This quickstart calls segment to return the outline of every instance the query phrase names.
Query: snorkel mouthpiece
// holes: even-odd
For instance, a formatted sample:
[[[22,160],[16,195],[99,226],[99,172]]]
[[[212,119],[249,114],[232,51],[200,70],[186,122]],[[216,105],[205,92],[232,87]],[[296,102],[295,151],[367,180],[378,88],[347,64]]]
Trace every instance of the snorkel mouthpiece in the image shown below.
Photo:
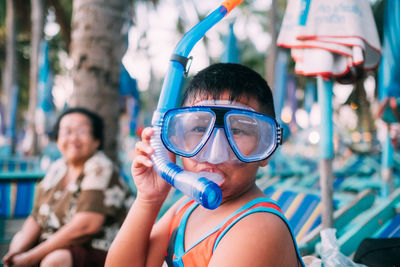
[[[160,138],[161,132],[161,127],[156,126],[154,128],[155,132],[150,141],[151,146],[153,147],[155,152],[151,156],[156,172],[165,180],[174,187],[201,204],[204,207],[211,210],[217,208],[220,204],[222,200],[222,193],[220,187],[214,182],[206,178],[206,176],[211,177],[215,181],[223,181],[219,174],[206,172],[196,173],[186,171],[177,165],[171,162],[169,158],[168,151],[164,146]]]
[[[207,179],[204,175],[206,173],[202,173],[203,175],[196,173],[183,171],[176,175],[172,185],[177,188],[180,188],[187,195],[198,202],[204,207],[211,210],[217,208],[220,204],[222,200],[222,193],[220,187],[215,183]]]
[[[219,174],[205,172],[199,173],[188,172],[170,161],[167,150],[164,146],[161,140],[161,126],[165,112],[176,107],[176,102],[178,98],[183,76],[187,74],[186,66],[188,59],[187,57],[194,46],[204,35],[207,31],[217,23],[236,6],[240,4],[243,0],[226,0],[220,7],[215,10],[185,34],[177,45],[171,58],[167,74],[164,80],[156,111],[153,115],[152,125],[155,132],[151,138],[150,145],[156,150],[151,157],[156,171],[160,176],[177,189],[201,204],[204,208],[213,209],[218,207],[222,200],[222,193],[220,188],[213,180],[222,180],[222,177],[214,178]],[[206,178],[208,177],[215,177],[211,180]]]

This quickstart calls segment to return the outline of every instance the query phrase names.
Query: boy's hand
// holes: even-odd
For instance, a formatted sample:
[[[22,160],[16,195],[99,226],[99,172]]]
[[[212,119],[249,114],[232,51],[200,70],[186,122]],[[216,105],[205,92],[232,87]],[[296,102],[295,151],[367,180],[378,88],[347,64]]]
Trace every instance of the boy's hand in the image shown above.
[[[152,203],[152,202],[157,203],[163,202],[167,196],[171,186],[157,174],[153,167],[153,163],[149,157],[154,153],[154,149],[150,145],[150,139],[154,132],[152,128],[148,127],[143,130],[142,135],[142,141],[137,142],[135,149],[136,155],[133,161],[131,169],[135,184],[137,188],[138,194],[137,198]]]

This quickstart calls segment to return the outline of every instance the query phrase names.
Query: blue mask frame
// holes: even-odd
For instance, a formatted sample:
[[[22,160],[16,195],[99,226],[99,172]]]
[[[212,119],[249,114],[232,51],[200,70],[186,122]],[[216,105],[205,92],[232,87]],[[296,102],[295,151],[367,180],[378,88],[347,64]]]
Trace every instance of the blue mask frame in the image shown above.
[[[161,133],[161,139],[168,150],[178,155],[185,157],[192,157],[199,153],[209,140],[215,128],[223,128],[230,147],[240,161],[248,163],[264,160],[270,157],[280,144],[282,144],[282,136],[283,130],[274,118],[264,114],[249,110],[237,108],[216,106],[196,106],[192,107],[186,107],[171,109],[164,114]],[[271,130],[268,134],[273,137],[271,139],[272,143],[268,144],[263,153],[256,155],[245,155],[242,153],[234,140],[233,134],[231,130],[229,118],[230,115],[238,115],[247,116],[262,121],[267,122]],[[190,112],[204,112],[212,115],[211,120],[201,140],[194,148],[189,151],[185,151],[176,147],[168,138],[167,134],[170,121],[176,116],[180,114],[184,114]]]

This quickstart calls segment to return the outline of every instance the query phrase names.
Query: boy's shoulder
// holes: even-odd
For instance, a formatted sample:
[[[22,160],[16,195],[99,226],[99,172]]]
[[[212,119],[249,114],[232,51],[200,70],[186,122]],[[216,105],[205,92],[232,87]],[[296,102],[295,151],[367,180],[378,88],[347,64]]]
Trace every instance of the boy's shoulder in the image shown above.
[[[265,263],[266,262],[276,261],[276,264],[272,264],[267,266],[287,266],[284,264],[277,263],[278,262],[288,260],[294,263],[296,262],[296,257],[293,239],[289,229],[284,221],[277,215],[273,213],[263,212],[257,212],[242,218],[228,231],[218,244],[215,256],[228,253],[231,255],[236,252],[240,254],[238,261],[242,258],[249,262],[255,260]],[[254,266],[258,266],[256,263]]]

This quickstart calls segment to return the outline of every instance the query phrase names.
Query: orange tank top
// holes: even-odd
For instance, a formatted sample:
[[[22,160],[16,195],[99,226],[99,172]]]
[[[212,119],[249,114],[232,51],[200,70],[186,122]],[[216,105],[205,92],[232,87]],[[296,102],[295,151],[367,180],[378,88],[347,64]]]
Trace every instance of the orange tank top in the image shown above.
[[[241,219],[246,216],[256,212],[267,212],[272,213],[280,217],[286,224],[291,234],[297,254],[298,259],[302,266],[305,266],[301,258],[293,233],[289,224],[279,207],[277,203],[270,199],[266,198],[258,198],[249,202],[237,210],[221,223],[218,225],[209,233],[190,248],[185,251],[184,248],[184,236],[187,222],[190,215],[199,204],[192,200],[188,200],[179,207],[173,219],[170,232],[170,238],[167,252],[165,260],[168,266],[191,267],[202,267],[207,266],[218,244],[223,237],[229,230],[233,226]]]

